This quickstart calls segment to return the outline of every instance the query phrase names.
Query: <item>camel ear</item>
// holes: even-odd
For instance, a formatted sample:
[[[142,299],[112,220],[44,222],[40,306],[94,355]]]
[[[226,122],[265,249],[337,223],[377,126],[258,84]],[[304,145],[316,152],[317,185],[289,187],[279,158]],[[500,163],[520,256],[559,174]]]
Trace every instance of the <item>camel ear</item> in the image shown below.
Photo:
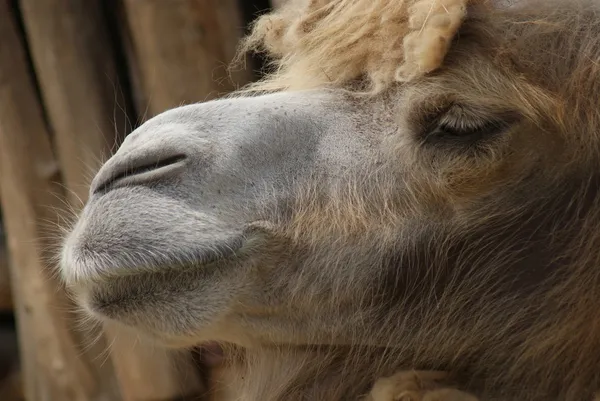
[[[405,82],[424,75],[435,70],[441,66],[453,39],[467,15],[467,5],[473,0],[414,0],[413,4],[408,8],[408,27],[409,31],[403,40],[404,52],[403,64],[397,68],[395,75],[397,81]]]

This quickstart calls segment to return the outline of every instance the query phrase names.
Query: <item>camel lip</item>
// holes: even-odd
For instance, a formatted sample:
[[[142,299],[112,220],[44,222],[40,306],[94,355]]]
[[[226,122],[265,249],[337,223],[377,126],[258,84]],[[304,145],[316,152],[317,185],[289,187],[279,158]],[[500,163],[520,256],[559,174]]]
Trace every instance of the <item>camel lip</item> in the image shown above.
[[[128,251],[121,254],[117,252],[98,252],[85,246],[66,246],[63,250],[63,259],[61,263],[61,276],[68,287],[80,288],[89,286],[96,287],[111,280],[157,273],[167,267],[169,272],[182,272],[206,268],[215,263],[229,259],[235,259],[246,244],[247,240],[246,235],[240,234],[231,237],[230,239],[194,249],[183,249],[176,254],[158,254],[150,252],[145,253],[143,247],[135,253]],[[132,254],[138,257],[132,258]]]

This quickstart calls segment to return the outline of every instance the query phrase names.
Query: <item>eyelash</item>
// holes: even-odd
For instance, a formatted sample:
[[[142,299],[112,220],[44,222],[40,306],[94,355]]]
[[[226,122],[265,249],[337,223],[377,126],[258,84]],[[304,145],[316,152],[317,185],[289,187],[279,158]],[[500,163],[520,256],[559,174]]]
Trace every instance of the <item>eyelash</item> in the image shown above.
[[[493,137],[507,130],[514,123],[518,120],[516,113],[505,113],[488,120],[472,117],[455,118],[456,121],[452,121],[451,111],[452,107],[448,107],[441,113],[436,116],[426,127],[423,132],[423,144],[432,143],[452,145],[475,145],[488,138]]]
[[[474,124],[470,126],[466,125],[460,127],[453,126],[449,123],[438,123],[434,129],[429,131],[426,135],[426,140],[433,136],[434,136],[438,139],[448,138],[448,139],[465,141],[466,140],[475,142],[503,131],[511,125],[506,122],[501,120],[492,120],[479,124]]]

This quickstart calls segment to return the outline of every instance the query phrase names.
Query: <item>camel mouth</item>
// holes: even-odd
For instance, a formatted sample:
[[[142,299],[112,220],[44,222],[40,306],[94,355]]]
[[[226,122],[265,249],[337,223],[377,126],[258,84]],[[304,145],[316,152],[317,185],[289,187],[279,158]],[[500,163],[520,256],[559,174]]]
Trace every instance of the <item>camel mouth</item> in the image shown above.
[[[217,320],[220,308],[227,303],[227,291],[218,284],[228,282],[222,278],[235,273],[234,265],[243,259],[247,241],[246,236],[240,234],[229,239],[189,250],[183,247],[170,255],[144,253],[140,246],[135,259],[131,258],[131,254],[123,255],[116,253],[105,255],[93,252],[93,248],[84,253],[84,246],[72,246],[64,251],[69,254],[63,264],[63,275],[67,280],[67,287],[76,301],[93,320],[111,322],[147,333],[154,340],[162,343],[169,338],[181,339],[196,331],[202,329]],[[123,256],[128,256],[128,264],[123,263]],[[211,347],[214,351],[218,355],[218,348]],[[163,317],[161,310],[169,313]]]
[[[63,249],[61,273],[68,287],[84,287],[90,285],[98,285],[118,279],[129,277],[137,277],[164,271],[183,272],[210,268],[211,265],[227,260],[236,259],[247,243],[246,235],[241,234],[231,236],[228,240],[222,240],[209,245],[202,245],[192,249],[188,249],[184,246],[169,253],[157,253],[145,248],[144,244],[137,245],[134,253],[129,248],[122,252],[112,250],[100,251],[92,244],[67,244]]]

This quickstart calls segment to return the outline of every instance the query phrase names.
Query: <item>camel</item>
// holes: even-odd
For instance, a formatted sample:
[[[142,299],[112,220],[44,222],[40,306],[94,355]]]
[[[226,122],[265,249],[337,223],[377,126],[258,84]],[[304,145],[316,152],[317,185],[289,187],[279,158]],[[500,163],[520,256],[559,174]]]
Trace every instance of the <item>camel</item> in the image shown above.
[[[98,321],[110,321],[174,349],[213,344],[222,348],[243,401],[393,401],[576,401],[593,400],[600,389],[600,82],[600,2],[596,0],[527,0],[508,2],[484,0],[292,0],[277,11],[259,17],[241,49],[267,53],[273,69],[265,78],[224,98],[167,110],[139,126],[97,173],[90,186],[90,199],[62,243],[60,275],[84,311]]]

